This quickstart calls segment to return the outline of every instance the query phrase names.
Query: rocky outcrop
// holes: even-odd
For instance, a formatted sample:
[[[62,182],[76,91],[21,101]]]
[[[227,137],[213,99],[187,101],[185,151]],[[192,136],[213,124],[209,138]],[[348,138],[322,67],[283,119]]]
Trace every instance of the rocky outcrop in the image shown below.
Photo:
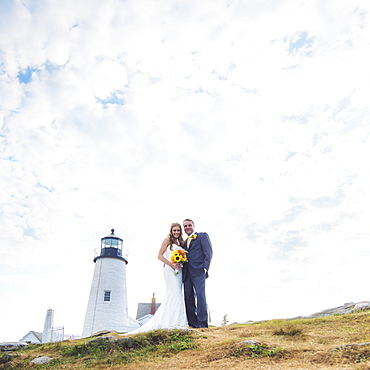
[[[28,346],[28,344],[23,342],[4,342],[0,343],[0,350],[3,351],[14,351]]]
[[[345,303],[344,305],[337,307],[324,310],[313,314],[308,316],[300,316],[293,319],[308,318],[319,318],[329,316],[338,315],[342,315],[351,313],[362,310],[369,310],[370,308],[370,301],[362,301],[357,303],[350,302],[352,303]]]
[[[87,343],[88,347],[90,345],[100,345],[106,343],[106,341],[110,341],[114,339],[114,336],[108,336],[102,337],[104,336],[100,336],[95,338],[94,338],[88,341]]]
[[[87,342],[87,346],[92,346],[101,345],[107,343],[107,342],[121,347],[128,348],[132,348],[132,339],[128,337],[120,338],[116,338],[113,336],[104,336],[106,337],[100,336],[102,337],[97,337],[92,339]]]

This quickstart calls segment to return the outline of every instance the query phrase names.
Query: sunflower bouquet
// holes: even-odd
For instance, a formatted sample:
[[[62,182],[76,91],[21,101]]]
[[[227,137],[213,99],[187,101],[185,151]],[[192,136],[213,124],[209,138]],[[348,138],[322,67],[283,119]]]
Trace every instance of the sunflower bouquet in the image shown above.
[[[171,262],[176,263],[182,263],[187,262],[186,250],[180,249],[172,252],[171,258]],[[174,274],[177,275],[179,271],[176,268]]]

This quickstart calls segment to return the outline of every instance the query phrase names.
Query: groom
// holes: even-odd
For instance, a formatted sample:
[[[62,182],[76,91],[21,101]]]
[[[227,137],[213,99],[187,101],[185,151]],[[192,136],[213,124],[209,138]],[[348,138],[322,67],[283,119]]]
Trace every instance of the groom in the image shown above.
[[[188,322],[190,327],[199,328],[208,328],[208,316],[205,292],[205,280],[208,276],[208,272],[212,256],[212,248],[208,233],[194,233],[194,222],[187,218],[183,223],[185,233],[189,236],[185,242],[185,249],[188,251],[187,256],[188,262],[183,264],[183,276],[185,303]]]

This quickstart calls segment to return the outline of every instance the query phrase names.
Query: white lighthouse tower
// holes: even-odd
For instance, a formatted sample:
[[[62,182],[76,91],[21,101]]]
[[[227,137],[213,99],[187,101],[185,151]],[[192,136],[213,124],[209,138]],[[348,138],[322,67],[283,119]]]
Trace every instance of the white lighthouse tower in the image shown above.
[[[42,335],[42,343],[45,343],[53,341],[53,337],[54,321],[54,312],[50,307],[47,311],[46,317],[44,325],[44,329]]]
[[[82,336],[87,337],[92,335],[100,331],[105,330],[121,332],[129,331],[128,302],[127,298],[126,279],[127,251],[122,249],[123,241],[122,239],[114,235],[114,229],[112,229],[110,235],[101,239],[101,247],[95,250],[94,260],[95,267],[84,325]]]

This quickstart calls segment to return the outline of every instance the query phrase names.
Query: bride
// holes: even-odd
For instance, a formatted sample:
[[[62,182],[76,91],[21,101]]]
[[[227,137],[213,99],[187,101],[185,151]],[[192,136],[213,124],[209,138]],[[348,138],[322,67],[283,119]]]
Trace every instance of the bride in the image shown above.
[[[157,329],[187,329],[188,325],[185,311],[185,307],[182,289],[182,264],[171,262],[171,254],[177,250],[181,250],[184,243],[182,236],[182,226],[178,223],[172,223],[169,234],[163,241],[158,254],[158,259],[164,263],[164,277],[166,285],[166,293],[163,302],[150,320],[140,327],[126,334],[133,334],[151,331]]]

